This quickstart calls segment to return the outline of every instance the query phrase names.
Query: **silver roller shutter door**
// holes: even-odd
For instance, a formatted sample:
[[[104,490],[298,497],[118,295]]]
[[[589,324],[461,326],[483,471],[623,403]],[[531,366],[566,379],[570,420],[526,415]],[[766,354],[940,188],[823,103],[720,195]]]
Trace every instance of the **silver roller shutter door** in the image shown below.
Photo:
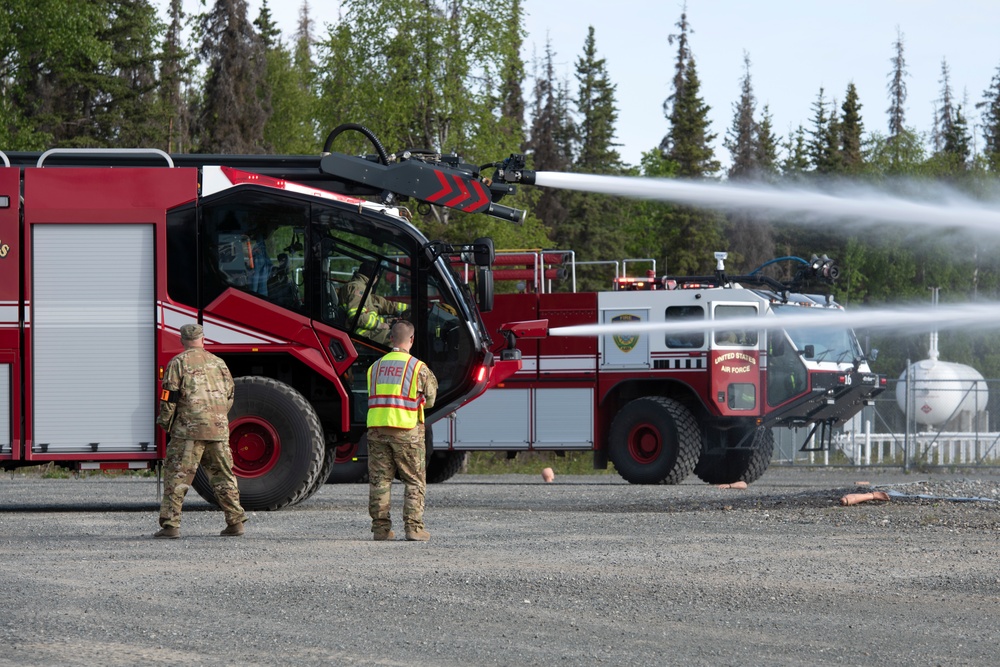
[[[32,311],[33,448],[37,453],[44,443],[49,453],[91,451],[97,442],[97,452],[137,452],[154,445],[155,348],[154,233],[153,225],[52,225],[33,226]]]
[[[0,364],[0,452],[9,452],[12,444],[11,433],[12,416],[11,415],[11,366],[8,364]]]

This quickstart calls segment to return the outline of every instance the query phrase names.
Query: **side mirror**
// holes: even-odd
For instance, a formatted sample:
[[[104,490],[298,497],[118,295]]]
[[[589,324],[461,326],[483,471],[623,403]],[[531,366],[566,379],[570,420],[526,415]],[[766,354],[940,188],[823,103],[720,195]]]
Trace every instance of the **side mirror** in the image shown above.
[[[476,294],[477,302],[480,312],[489,312],[493,309],[494,301],[494,292],[493,271],[488,267],[479,267],[476,278]]]
[[[480,267],[489,267],[493,265],[495,258],[495,250],[493,240],[487,236],[474,240],[474,260],[476,265]]]
[[[879,350],[876,348],[870,351],[868,356],[869,360],[874,361],[872,362],[876,361],[879,353]]]
[[[815,350],[814,346],[810,344],[805,346],[803,352],[803,356],[808,359],[812,359],[815,355]]]

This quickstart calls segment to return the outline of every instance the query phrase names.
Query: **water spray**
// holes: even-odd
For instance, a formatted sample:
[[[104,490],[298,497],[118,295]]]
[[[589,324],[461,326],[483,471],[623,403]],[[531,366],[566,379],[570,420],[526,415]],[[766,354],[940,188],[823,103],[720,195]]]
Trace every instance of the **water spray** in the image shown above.
[[[588,336],[655,333],[659,332],[688,333],[708,331],[741,329],[774,330],[829,326],[891,331],[900,335],[921,333],[936,330],[960,329],[968,331],[1000,328],[1000,303],[962,303],[938,307],[932,310],[914,307],[874,308],[857,308],[848,312],[837,309],[810,309],[806,312],[769,317],[738,317],[715,320],[689,320],[652,322],[648,321],[579,325],[549,329],[549,336]]]
[[[775,215],[795,216],[797,220],[828,221],[864,221],[941,228],[963,228],[991,235],[1000,235],[1000,212],[981,203],[957,198],[945,204],[917,202],[874,191],[859,192],[849,197],[803,189],[785,188],[763,185],[741,185],[696,182],[674,179],[598,175],[540,171],[533,173],[533,182],[539,186],[653,200],[724,211],[750,211]]]

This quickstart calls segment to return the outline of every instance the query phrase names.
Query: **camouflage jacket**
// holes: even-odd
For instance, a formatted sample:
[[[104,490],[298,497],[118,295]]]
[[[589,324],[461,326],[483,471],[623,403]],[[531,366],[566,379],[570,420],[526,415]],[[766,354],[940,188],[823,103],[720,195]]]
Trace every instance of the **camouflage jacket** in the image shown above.
[[[221,359],[201,348],[190,348],[174,357],[168,364],[162,382],[163,395],[156,424],[169,432],[172,437],[182,439],[220,441],[229,439],[228,412],[234,400],[234,382],[226,365]]]
[[[385,317],[398,315],[406,309],[406,304],[390,300],[371,292],[362,306],[362,298],[368,286],[369,280],[367,276],[355,272],[350,281],[342,287],[339,296],[341,303],[346,310],[349,322],[353,320],[359,309],[361,313],[357,325],[358,331],[388,329],[388,323]]]
[[[418,374],[418,392],[422,394],[424,398],[423,408],[430,408],[434,406],[436,399],[438,388],[438,382],[436,377],[426,364],[423,364]]]

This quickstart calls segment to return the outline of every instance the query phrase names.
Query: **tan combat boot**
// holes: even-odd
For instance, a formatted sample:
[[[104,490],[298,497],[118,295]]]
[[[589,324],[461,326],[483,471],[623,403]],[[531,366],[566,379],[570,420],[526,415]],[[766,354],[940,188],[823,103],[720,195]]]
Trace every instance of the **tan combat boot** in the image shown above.
[[[220,533],[221,536],[240,536],[244,535],[245,529],[242,521],[234,524],[230,524],[222,531]]]
[[[407,529],[405,537],[409,541],[429,541],[430,537],[430,533],[424,529],[419,529],[415,530]]]
[[[374,530],[373,533],[373,541],[380,541],[395,540],[395,535],[392,530]]]
[[[164,527],[153,535],[154,538],[163,539],[176,539],[180,537],[180,532],[178,527]]]

